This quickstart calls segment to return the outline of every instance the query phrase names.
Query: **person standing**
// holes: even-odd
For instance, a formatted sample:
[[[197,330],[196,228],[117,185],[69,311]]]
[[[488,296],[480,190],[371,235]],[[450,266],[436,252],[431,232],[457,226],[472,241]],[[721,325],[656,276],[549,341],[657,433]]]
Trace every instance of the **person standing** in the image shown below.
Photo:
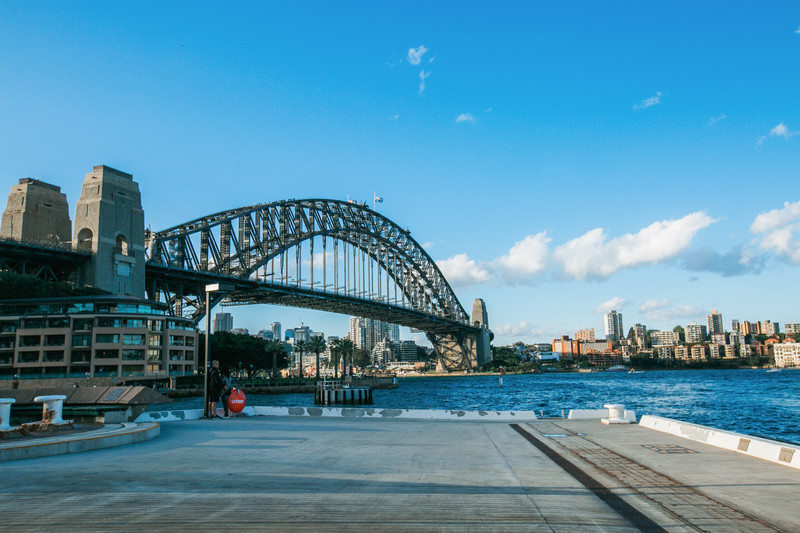
[[[228,400],[232,391],[231,384],[230,372],[226,369],[225,372],[221,372],[222,387],[220,400],[223,406],[224,410],[224,414],[223,418],[229,418]]]
[[[504,366],[500,366],[499,369],[499,386],[502,387],[504,386],[503,379],[506,373]]]
[[[219,360],[213,360],[209,371],[208,382],[209,393],[208,402],[208,418],[221,418],[217,415],[216,406],[221,394],[223,383],[220,371],[219,370]]]

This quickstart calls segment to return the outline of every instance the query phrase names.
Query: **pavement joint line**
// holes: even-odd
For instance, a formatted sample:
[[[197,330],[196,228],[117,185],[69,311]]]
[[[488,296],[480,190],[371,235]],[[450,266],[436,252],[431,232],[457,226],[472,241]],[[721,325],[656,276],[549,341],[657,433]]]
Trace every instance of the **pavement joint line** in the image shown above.
[[[696,488],[685,484],[661,472],[655,470],[631,458],[604,447],[584,434],[570,443],[585,442],[597,448],[572,448],[561,443],[564,450],[598,470],[603,474],[621,483],[624,488],[651,502],[685,524],[691,526],[697,521],[698,515],[690,513],[691,510],[704,509],[705,517],[730,523],[741,528],[743,520],[771,531],[781,531],[775,527],[724,502],[714,498]],[[636,486],[632,485],[623,478],[629,477],[631,468],[639,471],[637,475],[646,482]],[[662,493],[642,491],[645,488],[668,489],[669,495],[665,497]],[[569,430],[551,421],[552,425],[577,436]],[[687,508],[683,513],[676,512],[675,507]],[[622,463],[626,463],[625,469],[619,470]],[[603,462],[603,456],[609,458]],[[672,503],[676,500],[680,503]]]
[[[587,488],[601,500],[640,531],[650,533],[668,533],[665,529],[620,497],[573,463],[568,460],[527,431],[515,423],[510,426],[554,462]]]

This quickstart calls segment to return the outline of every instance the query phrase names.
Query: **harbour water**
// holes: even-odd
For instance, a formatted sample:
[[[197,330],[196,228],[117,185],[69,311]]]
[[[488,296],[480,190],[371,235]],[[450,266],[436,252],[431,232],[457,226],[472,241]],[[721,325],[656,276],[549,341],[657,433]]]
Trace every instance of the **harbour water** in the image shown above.
[[[605,403],[622,403],[638,415],[647,414],[663,416],[742,433],[800,444],[800,369],[769,373],[765,370],[691,370],[687,371],[653,371],[631,374],[625,372],[557,373],[506,375],[502,389],[497,376],[460,376],[399,378],[399,388],[374,391],[374,408],[469,410],[530,410],[547,417],[558,417],[572,409],[602,408]],[[248,405],[291,406],[313,407],[313,394],[284,394],[280,395],[248,395]],[[198,398],[177,399],[171,406],[151,406],[151,409],[177,409],[200,408],[203,401]]]

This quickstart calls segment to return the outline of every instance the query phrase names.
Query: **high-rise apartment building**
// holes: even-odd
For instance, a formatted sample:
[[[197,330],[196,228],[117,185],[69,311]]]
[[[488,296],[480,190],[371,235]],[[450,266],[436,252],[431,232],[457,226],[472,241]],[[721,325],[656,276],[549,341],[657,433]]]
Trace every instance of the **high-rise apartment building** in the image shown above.
[[[685,327],[685,339],[687,343],[701,343],[706,341],[707,335],[707,331],[706,326],[695,324],[697,323],[693,323]]]
[[[678,345],[680,341],[680,337],[679,333],[675,331],[651,331],[651,342],[653,346],[673,346]]]
[[[634,325],[634,333],[637,346],[641,349],[646,348],[646,326],[638,323]]]
[[[739,320],[735,319],[731,321],[731,332],[740,332],[741,328]]]
[[[279,322],[274,322],[270,325],[270,329],[272,333],[272,338],[280,341],[282,337],[281,336],[281,323]]]
[[[792,322],[785,324],[785,333],[788,335],[796,335],[800,334],[800,324],[796,324]]]
[[[231,314],[226,312],[220,312],[215,315],[213,322],[213,333],[224,332],[230,332],[233,328],[233,318]]]
[[[595,342],[596,338],[595,332],[594,328],[579,330],[575,333],[575,339],[579,341],[591,342]]]
[[[758,323],[758,333],[766,335],[777,335],[780,331],[779,324],[771,322],[770,319],[762,322],[760,320]]]
[[[708,334],[711,335],[724,333],[724,330],[722,316],[716,309],[713,309],[710,314],[707,315],[708,330]]]
[[[350,317],[350,338],[357,348],[372,351],[376,344],[386,339],[395,342],[399,342],[399,326],[381,322],[382,321],[361,317]],[[397,340],[393,341],[394,336]]]
[[[610,312],[604,315],[604,321],[606,340],[613,342],[617,342],[623,338],[624,338],[622,315],[615,310],[611,310]]]

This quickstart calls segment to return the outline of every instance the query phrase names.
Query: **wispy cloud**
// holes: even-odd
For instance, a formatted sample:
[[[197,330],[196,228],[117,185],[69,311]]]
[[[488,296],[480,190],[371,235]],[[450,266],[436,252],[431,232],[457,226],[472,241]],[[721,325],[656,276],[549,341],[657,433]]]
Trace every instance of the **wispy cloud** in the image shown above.
[[[638,110],[645,109],[657,105],[661,103],[660,99],[662,95],[662,92],[658,91],[655,95],[649,98],[645,99],[640,102],[633,105],[633,109]]]
[[[770,251],[785,258],[793,264],[800,265],[800,201],[792,203],[785,202],[784,207],[759,214],[755,219],[750,228],[751,233],[756,234],[759,247],[763,250]]]
[[[696,212],[675,220],[668,220],[656,222],[634,234],[628,234],[607,240],[604,228],[597,228],[556,248],[553,254],[554,258],[561,266],[564,276],[574,279],[594,279],[605,278],[624,268],[638,267],[647,264],[656,264],[675,257],[689,247],[696,233],[712,224],[716,221],[703,212]]]
[[[399,114],[395,114],[387,117],[387,119],[391,121],[395,121],[399,119],[400,117],[400,115]]]
[[[489,113],[493,111],[493,108],[491,107],[489,107],[483,110],[484,113]]]
[[[757,274],[765,268],[765,257],[761,254],[754,253],[750,246],[739,245],[726,252],[720,252],[708,246],[687,250],[680,258],[685,269],[694,272],[711,272],[725,277],[729,277],[748,274]]]
[[[489,281],[492,277],[489,271],[474,260],[470,259],[467,254],[463,253],[454,256],[448,259],[437,261],[437,264],[447,280],[452,284],[459,285],[463,287],[467,287],[475,284]]]
[[[666,299],[664,300],[649,300],[641,306],[639,310],[647,320],[658,321],[666,321],[691,318],[695,318],[703,314],[703,310],[697,307],[688,305],[675,305],[673,299]]]
[[[425,46],[421,45],[416,48],[409,48],[408,52],[407,57],[408,62],[413,65],[419,65],[422,61],[423,57],[428,50]]]
[[[419,87],[419,95],[423,95],[424,92],[426,87],[426,79],[430,76],[430,72],[426,73],[424,69],[420,71],[419,76],[420,80]]]
[[[758,140],[757,145],[761,145],[767,137],[781,137],[787,140],[796,135],[800,134],[800,132],[796,131],[790,131],[788,127],[783,123],[781,122],[770,130],[769,134],[763,136]]]
[[[615,297],[605,302],[604,302],[595,308],[593,312],[596,314],[603,314],[607,313],[611,310],[618,310],[624,308],[629,302],[629,301],[620,297]]]
[[[466,122],[475,122],[476,120],[474,116],[470,113],[462,113],[457,116],[455,120],[457,123]]]
[[[528,339],[537,337],[541,337],[544,331],[525,321],[521,321],[517,323],[492,325],[492,331],[498,336],[504,336],[513,337],[517,339]]]
[[[796,34],[800,34],[800,27],[798,27],[798,29],[793,32]]]
[[[726,119],[727,118],[725,114],[721,114],[721,115],[711,117],[708,122],[708,125],[713,125]]]

